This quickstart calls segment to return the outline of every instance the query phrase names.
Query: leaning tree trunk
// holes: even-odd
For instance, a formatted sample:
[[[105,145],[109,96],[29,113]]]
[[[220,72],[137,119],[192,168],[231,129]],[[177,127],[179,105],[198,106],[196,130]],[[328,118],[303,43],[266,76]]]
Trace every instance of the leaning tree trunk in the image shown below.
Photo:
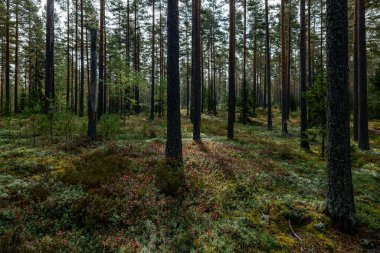
[[[349,102],[348,79],[348,31],[347,8],[347,0],[327,0],[327,61],[328,83],[328,110],[327,114],[328,120],[328,182],[327,209],[334,223],[341,229],[351,232],[355,224],[354,218],[355,214],[352,179],[350,152],[349,113],[350,111]]]
[[[192,88],[192,111],[193,133],[193,141],[200,141],[201,139],[200,122],[201,124],[201,99],[202,93],[201,88],[201,52],[200,29],[200,0],[193,0],[192,5],[193,11],[192,22],[193,26],[192,35]]]
[[[301,123],[301,148],[306,149],[310,149],[309,143],[307,139],[308,138],[307,134],[308,124],[308,116],[306,94],[307,89],[306,70],[306,28],[305,5],[305,0],[301,0],[300,5],[301,28],[300,31],[300,93],[301,91],[300,98],[301,120],[300,125]]]
[[[230,26],[229,30],[230,34],[229,49],[229,87],[228,110],[228,133],[227,137],[230,139],[234,139],[234,130],[236,103],[235,79],[235,42],[235,0],[230,0]]]
[[[97,53],[96,51],[97,47],[96,43],[97,37],[97,32],[94,28],[90,30],[91,34],[91,71],[90,84],[88,94],[88,136],[94,141],[96,141],[96,134],[97,114]]]
[[[358,0],[358,31],[357,29],[358,37],[358,87],[359,121],[358,130],[359,144],[359,148],[363,150],[368,150],[370,149],[368,133],[368,109],[367,86],[367,67],[366,46],[365,7],[365,0]]]
[[[169,160],[182,161],[181,117],[180,108],[180,85],[179,62],[179,21],[178,0],[168,0],[167,23],[168,54],[167,59],[167,133],[166,156]]]
[[[47,15],[46,38],[46,48],[45,83],[45,112],[47,115],[50,111],[50,103],[53,98],[52,93],[53,95],[54,83],[54,0],[48,0],[47,5]]]
[[[265,40],[266,46],[266,79],[268,91],[268,120],[267,124],[268,130],[272,130],[272,110],[271,85],[271,61],[270,44],[269,23],[269,15],[268,0],[265,0],[265,12],[266,32],[266,42]]]

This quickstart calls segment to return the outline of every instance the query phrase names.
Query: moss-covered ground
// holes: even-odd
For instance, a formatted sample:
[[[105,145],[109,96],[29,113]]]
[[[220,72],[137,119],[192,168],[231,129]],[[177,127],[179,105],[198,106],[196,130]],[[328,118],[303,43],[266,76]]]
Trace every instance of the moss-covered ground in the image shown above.
[[[353,177],[357,214],[357,231],[352,235],[346,235],[334,229],[329,218],[325,215],[326,181],[326,161],[320,156],[318,143],[313,144],[312,152],[306,152],[299,149],[298,124],[296,117],[290,121],[290,135],[284,136],[281,132],[278,111],[275,111],[274,130],[270,133],[265,126],[265,114],[261,112],[256,120],[247,126],[236,123],[236,141],[226,140],[226,121],[224,117],[204,116],[202,126],[203,143],[194,143],[191,138],[191,123],[187,117],[183,117],[184,170],[185,184],[176,197],[160,193],[160,183],[164,178],[165,123],[164,119],[158,119],[152,124],[144,117],[132,116],[128,117],[110,116],[99,123],[100,139],[96,144],[85,139],[86,121],[64,116],[54,119],[53,136],[51,140],[49,121],[42,116],[4,119],[0,120],[0,252],[215,252],[380,252],[380,122],[370,122],[372,151],[360,152],[353,144]]]

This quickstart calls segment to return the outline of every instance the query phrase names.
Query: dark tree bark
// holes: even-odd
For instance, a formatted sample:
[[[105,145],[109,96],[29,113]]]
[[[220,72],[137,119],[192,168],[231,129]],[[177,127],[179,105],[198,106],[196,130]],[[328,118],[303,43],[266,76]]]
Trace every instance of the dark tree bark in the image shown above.
[[[80,0],[75,0],[75,53],[75,59],[74,86],[74,109],[75,113],[78,113],[78,80],[79,76],[78,69],[78,1]]]
[[[200,27],[200,0],[193,0],[192,3],[193,12],[192,17],[193,30],[192,31],[192,88],[193,92],[192,105],[193,110],[192,114],[193,128],[193,141],[201,141],[201,132],[200,128],[201,118],[201,101],[202,97],[201,84],[201,50]]]
[[[47,115],[50,111],[50,106],[53,98],[54,86],[54,0],[47,0],[47,14],[46,37],[46,48],[45,83],[45,112]]]
[[[70,0],[67,0],[67,42],[67,53],[66,57],[67,63],[67,67],[66,86],[66,109],[68,110],[70,106],[70,74],[71,76],[70,69]]]
[[[327,209],[335,225],[344,230],[351,232],[355,224],[354,218],[355,214],[351,168],[350,149],[349,114],[348,67],[348,31],[347,8],[347,0],[327,0],[327,61],[328,83],[328,182]]]
[[[363,150],[370,150],[368,131],[368,108],[367,85],[367,72],[366,39],[366,33],[365,4],[365,0],[358,0],[358,63],[358,93],[359,115],[358,135],[359,139],[359,148]]]
[[[354,13],[353,41],[354,41],[353,56],[353,72],[354,77],[353,82],[353,90],[354,88],[353,95],[353,137],[355,141],[359,141],[359,102],[358,93],[359,81],[358,76],[359,72],[358,65],[359,67],[358,58],[358,2],[359,1],[355,0]]]
[[[151,82],[151,99],[150,104],[151,102],[150,109],[150,120],[152,121],[154,120],[155,104],[155,0],[153,0],[152,6],[152,10],[153,14],[152,17],[152,52],[151,59],[152,63]]]
[[[80,8],[81,10],[81,19],[80,23],[81,29],[81,65],[80,82],[79,101],[79,116],[82,117],[84,116],[84,78],[85,74],[84,61],[84,21],[83,4],[83,0],[81,0]]]
[[[98,99],[98,121],[105,112],[104,109],[104,76],[105,78],[104,71],[104,34],[105,6],[105,0],[100,0],[100,25],[99,46],[99,78]]]
[[[6,54],[5,73],[5,94],[6,100],[5,111],[6,115],[10,115],[10,2],[11,1],[7,0],[7,6],[6,4],[7,10],[6,29]]]
[[[139,74],[139,43],[138,24],[138,15],[137,10],[138,8],[137,1],[135,0],[134,7],[134,33],[134,66],[135,74]],[[138,114],[140,113],[140,96],[139,83],[135,83],[134,91],[135,99],[135,113]]]
[[[271,81],[271,59],[270,44],[269,23],[269,15],[268,0],[265,0],[265,7],[266,37],[266,42],[265,40],[266,46],[266,79],[268,91],[268,122],[267,124],[268,130],[272,130],[273,126],[272,125],[272,96],[271,92],[272,88]]]
[[[167,68],[167,132],[166,155],[167,159],[177,161],[182,161],[182,147],[181,124],[180,101],[180,85],[179,62],[179,23],[178,0],[168,0],[167,13],[167,41],[168,45]]]
[[[300,36],[300,91],[300,95],[301,123],[300,121],[301,127],[301,148],[309,150],[310,148],[308,140],[307,132],[308,126],[308,116],[306,94],[307,89],[306,70],[306,24],[305,9],[306,11],[305,4],[305,0],[301,0],[300,5],[300,15],[301,19]]]
[[[255,15],[254,22],[254,32],[253,30],[254,36],[253,40],[254,38],[253,55],[253,110],[254,116],[256,113],[256,108],[258,104],[258,94],[257,75],[257,20]]]
[[[229,50],[229,87],[228,110],[228,130],[227,137],[230,139],[234,139],[234,128],[235,118],[236,102],[235,79],[235,70],[236,66],[235,51],[235,42],[236,44],[235,37],[235,0],[230,0],[230,11],[229,9],[230,17],[229,16],[230,24],[229,33],[230,33]]]
[[[308,26],[307,30],[308,34],[308,56],[308,65],[307,63],[308,69],[307,77],[308,79],[308,87],[311,87],[312,85],[313,76],[312,69],[312,53],[311,34],[311,0],[308,0]]]
[[[96,53],[97,45],[97,32],[94,28],[90,30],[91,34],[91,73],[90,84],[88,94],[88,136],[94,141],[96,141],[96,134],[97,112],[97,76],[97,51]]]
[[[285,0],[282,0],[281,3],[281,64],[282,96],[282,132],[285,134],[289,133],[288,132],[288,126],[287,111],[289,106],[288,105],[288,96],[287,92],[288,88],[287,81],[287,69],[286,48],[285,27]]]
[[[244,25],[243,44],[243,83],[242,87],[243,91],[242,104],[243,104],[242,113],[242,122],[245,126],[247,123],[248,115],[248,109],[247,98],[248,100],[247,93],[247,83],[246,72],[247,52],[247,45],[246,47],[247,40],[247,36],[246,32],[247,28],[247,7],[246,0],[243,1]]]
[[[16,8],[15,12],[16,16],[16,22],[15,41],[15,78],[14,97],[14,111],[16,115],[19,111],[18,104],[18,92],[19,74],[19,70],[18,72],[19,66],[19,16],[18,3],[16,3]]]

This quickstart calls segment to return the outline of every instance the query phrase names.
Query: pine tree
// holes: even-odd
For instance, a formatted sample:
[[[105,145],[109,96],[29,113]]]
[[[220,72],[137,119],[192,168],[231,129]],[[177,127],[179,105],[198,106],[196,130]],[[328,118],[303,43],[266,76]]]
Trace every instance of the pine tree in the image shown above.
[[[201,132],[200,128],[201,118],[201,98],[202,94],[201,89],[201,56],[200,21],[200,0],[192,0],[192,47],[192,111],[193,133],[193,141],[201,141]]]
[[[235,0],[230,0],[229,4],[230,4],[229,14],[230,24],[229,31],[230,35],[229,48],[229,87],[228,110],[228,133],[227,137],[230,139],[234,139],[234,134],[235,112],[236,108],[235,83],[235,71],[236,67],[235,62],[235,42],[236,44],[235,37]]]
[[[168,0],[167,13],[167,25],[168,23],[167,30],[168,51],[167,62],[167,133],[166,152],[166,156],[169,160],[182,161],[182,148],[181,125],[180,100],[180,85],[179,62],[179,21],[178,0]]]
[[[349,232],[353,229],[355,222],[354,218],[355,214],[351,168],[350,147],[349,118],[348,70],[348,39],[347,0],[327,0],[327,60],[328,82],[328,182],[327,209],[334,223],[339,227]]]
[[[365,4],[365,0],[358,0],[358,26],[357,31],[358,39],[358,103],[359,107],[358,120],[359,123],[358,126],[359,148],[363,150],[368,150],[370,149],[368,133],[368,108],[367,85],[367,60],[366,39]]]
[[[310,149],[309,143],[307,139],[308,138],[307,134],[308,124],[308,113],[306,97],[307,86],[306,81],[307,83],[306,76],[306,28],[305,5],[305,0],[301,0],[300,5],[301,28],[300,29],[300,80],[301,102],[300,106],[301,112],[301,123],[300,121],[301,127],[301,148],[306,149]]]
[[[272,130],[272,97],[271,92],[272,88],[271,81],[271,57],[270,46],[269,17],[269,13],[268,0],[265,0],[265,13],[266,33],[266,42],[265,40],[266,46],[266,80],[268,91],[268,122],[267,124],[268,130]]]
[[[47,14],[46,37],[46,51],[45,84],[45,112],[47,115],[50,111],[51,102],[54,97],[54,40],[54,0],[47,0]]]

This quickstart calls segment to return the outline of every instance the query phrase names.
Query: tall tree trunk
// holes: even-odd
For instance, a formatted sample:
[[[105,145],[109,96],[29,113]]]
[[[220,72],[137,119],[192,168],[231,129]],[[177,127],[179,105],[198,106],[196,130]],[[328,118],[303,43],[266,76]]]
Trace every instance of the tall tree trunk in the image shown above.
[[[287,70],[287,98],[288,102],[287,113],[287,118],[289,121],[290,117],[290,104],[291,84],[291,71],[292,57],[291,59],[292,53],[292,8],[292,4],[291,0],[287,0],[289,1],[289,5],[288,24],[288,43]]]
[[[308,65],[308,71],[307,75],[308,79],[308,87],[311,87],[312,85],[312,77],[313,79],[312,70],[312,60],[311,35],[311,0],[308,0],[308,29],[307,27],[308,35],[308,56],[308,62],[307,67]]]
[[[105,78],[104,71],[104,34],[105,6],[105,0],[100,0],[100,25],[99,46],[99,78],[98,99],[98,115],[97,119],[99,120],[104,113],[105,113],[104,108],[104,76]]]
[[[85,74],[84,61],[84,20],[83,5],[83,1],[85,0],[81,0],[81,6],[80,4],[81,14],[81,59],[81,69],[80,84],[79,103],[79,116],[82,117],[84,116],[84,78]]]
[[[300,121],[301,127],[301,148],[309,150],[310,148],[308,140],[307,132],[308,126],[308,116],[306,94],[307,89],[306,70],[306,24],[305,9],[306,11],[305,4],[305,0],[301,0],[300,5],[301,28],[300,31],[300,92],[301,92],[300,96],[301,122]]]
[[[151,62],[152,60],[151,85],[151,93],[150,118],[152,122],[154,120],[155,104],[155,0],[153,0],[152,7],[152,13],[153,11],[152,20],[152,57]]]
[[[271,81],[271,59],[270,44],[269,23],[269,13],[268,0],[265,0],[265,12],[266,32],[266,42],[265,40],[266,46],[266,79],[268,91],[268,122],[267,124],[268,130],[272,130],[273,126],[272,125],[272,97],[271,92],[272,88]]]
[[[19,111],[18,104],[18,98],[19,70],[18,72],[19,64],[19,16],[18,3],[16,3],[16,11],[15,9],[16,17],[16,23],[15,42],[15,78],[14,97],[14,111],[16,115]]]
[[[66,90],[66,109],[68,110],[70,106],[70,0],[67,0],[67,56],[66,54],[67,59],[67,63]]]
[[[91,34],[91,77],[89,89],[88,94],[89,99],[88,104],[88,136],[94,141],[96,141],[96,133],[97,113],[97,77],[97,54],[96,50],[97,48],[96,43],[97,45],[96,39],[97,41],[97,32],[94,28],[90,30]]]
[[[47,14],[46,37],[46,55],[45,78],[45,112],[47,115],[50,111],[50,105],[53,98],[54,82],[54,0],[48,0],[47,5]]]
[[[363,150],[368,150],[370,149],[368,133],[368,109],[367,86],[367,74],[366,37],[366,27],[365,10],[366,12],[365,4],[365,0],[358,0],[358,81],[358,92],[359,114],[359,123],[358,127],[359,141],[359,148]]]
[[[6,30],[6,57],[5,76],[5,94],[6,100],[5,111],[6,115],[10,115],[10,2],[11,1],[7,0],[7,6],[6,4],[7,10]]]
[[[247,95],[247,84],[246,71],[247,53],[247,49],[246,45],[247,41],[247,7],[246,0],[243,1],[244,17],[244,25],[243,44],[243,88],[243,93],[242,102],[243,106],[242,115],[242,122],[245,126],[247,124],[247,120],[248,116],[247,117],[248,112]]]
[[[256,113],[256,108],[258,104],[258,96],[257,69],[257,19],[255,14],[254,23],[254,32],[253,30],[254,36],[253,57],[253,110],[254,116]]]
[[[358,1],[356,0],[354,2],[354,22],[353,33],[354,37],[353,39],[354,43],[353,54],[353,73],[354,71],[353,87],[354,91],[353,92],[353,110],[354,114],[353,121],[353,137],[355,141],[359,141],[359,99],[358,95],[359,81],[359,76],[358,78],[359,73],[358,52]]]
[[[79,76],[78,69],[78,1],[80,0],[76,0],[75,3],[75,53],[75,67],[74,86],[74,109],[75,113],[78,113],[78,80]]]
[[[229,83],[228,114],[228,133],[227,137],[230,139],[234,139],[234,128],[235,118],[236,102],[235,79],[236,60],[235,57],[235,42],[236,44],[235,37],[235,0],[230,0],[230,24],[229,33],[230,31],[229,52]]]
[[[193,112],[192,117],[193,123],[193,141],[200,141],[201,139],[200,122],[201,124],[201,98],[202,94],[201,87],[201,50],[200,27],[200,0],[192,0],[192,7],[193,11],[192,18],[192,23],[193,27],[192,34],[192,88],[193,99],[192,97],[193,105],[192,104]]]
[[[351,233],[355,223],[354,219],[355,213],[352,179],[350,152],[349,113],[348,70],[348,31],[347,8],[347,0],[327,0],[327,60],[328,82],[328,182],[327,209],[333,221],[338,227]]]
[[[0,115],[3,111],[3,99],[4,81],[4,66],[5,68],[4,61],[4,56],[3,51],[4,53],[3,47],[4,43],[4,39],[5,38],[1,37],[1,45],[0,50],[1,62],[0,79],[1,84],[0,89]]]
[[[181,124],[180,101],[180,85],[179,62],[179,23],[178,0],[168,0],[167,13],[167,39],[168,43],[167,74],[167,116],[167,132],[166,155],[168,160],[182,161],[182,147]]]
[[[282,79],[281,77],[282,83],[282,131],[285,135],[286,134],[288,133],[287,120],[288,98],[287,91],[287,69],[286,48],[285,27],[285,0],[282,0],[281,3],[281,73]]]

